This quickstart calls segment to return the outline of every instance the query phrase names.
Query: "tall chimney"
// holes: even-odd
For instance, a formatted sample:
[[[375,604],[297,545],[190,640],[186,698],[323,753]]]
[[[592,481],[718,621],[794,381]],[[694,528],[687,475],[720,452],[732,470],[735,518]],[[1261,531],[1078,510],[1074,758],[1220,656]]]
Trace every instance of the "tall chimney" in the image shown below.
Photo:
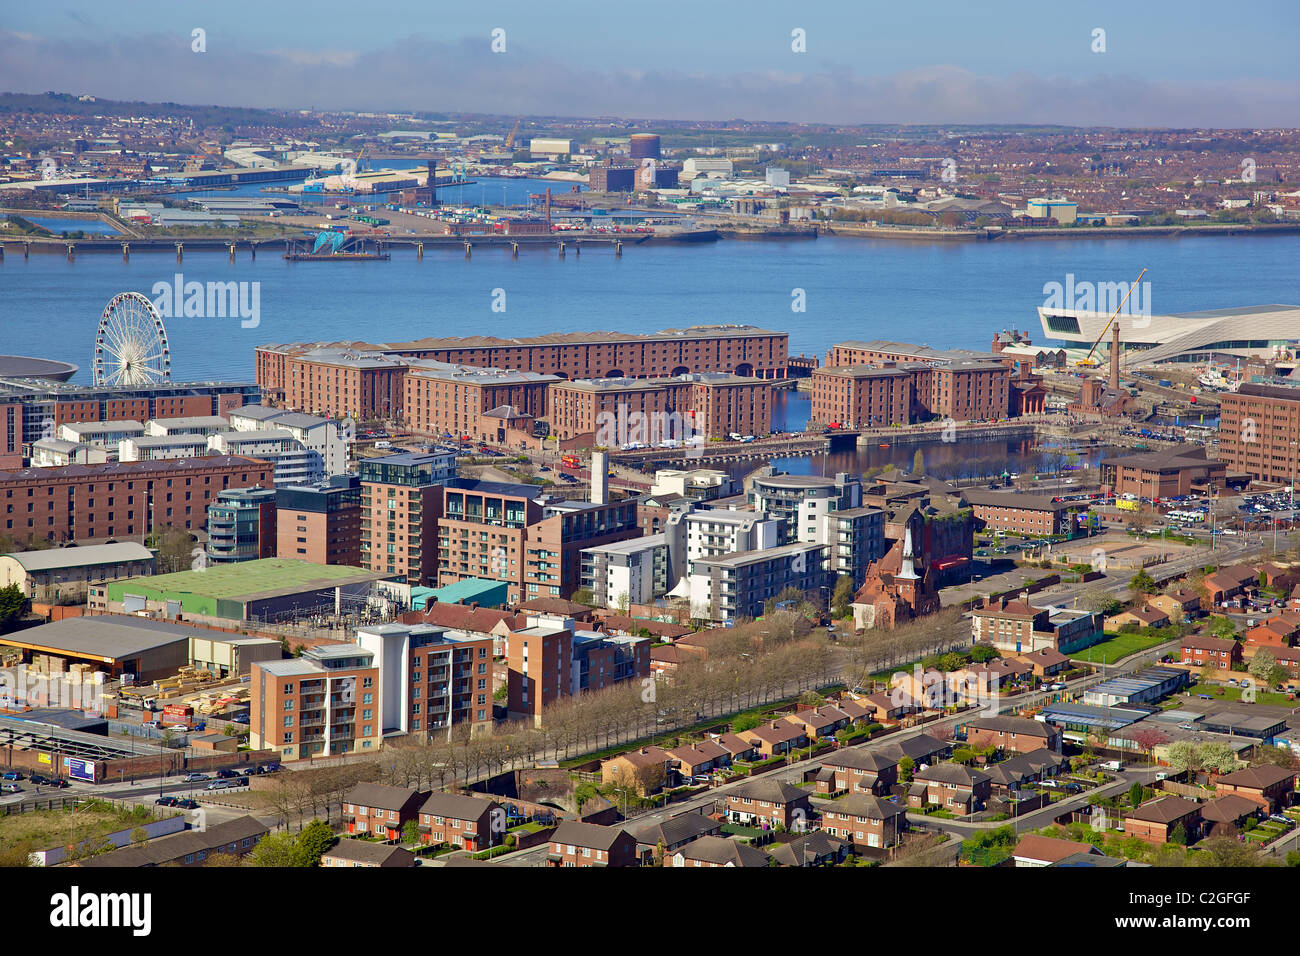
[[[608,452],[598,450],[592,452],[591,467],[591,490],[590,499],[592,503],[601,505],[609,503],[608,459]]]
[[[437,205],[436,180],[437,158],[427,160],[427,180],[426,185],[429,191],[429,203],[430,207]]]
[[[1120,386],[1120,329],[1119,322],[1115,321],[1113,328],[1110,361],[1110,378],[1109,385],[1112,390],[1118,391]]]
[[[545,217],[547,225],[549,226],[551,222],[551,188],[548,186],[545,193]]]

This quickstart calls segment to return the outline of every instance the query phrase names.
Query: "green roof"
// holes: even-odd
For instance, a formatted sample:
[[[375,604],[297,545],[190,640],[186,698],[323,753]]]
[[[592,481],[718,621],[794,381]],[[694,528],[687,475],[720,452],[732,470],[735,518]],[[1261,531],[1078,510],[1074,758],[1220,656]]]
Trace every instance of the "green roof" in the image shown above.
[[[438,603],[449,604],[466,603],[476,601],[485,607],[505,604],[508,588],[506,582],[493,580],[470,578],[448,584],[436,589],[417,587],[411,588],[412,606],[417,610],[427,606],[430,598],[436,598]]]
[[[231,608],[227,605],[220,614],[215,606],[227,602],[241,603],[257,599],[327,589],[389,578],[386,574],[343,565],[323,565],[295,559],[270,558],[213,566],[201,571],[191,570],[159,575],[126,579],[108,583],[108,600],[122,602],[124,594],[138,595],[148,600],[181,600],[185,611],[229,617]]]

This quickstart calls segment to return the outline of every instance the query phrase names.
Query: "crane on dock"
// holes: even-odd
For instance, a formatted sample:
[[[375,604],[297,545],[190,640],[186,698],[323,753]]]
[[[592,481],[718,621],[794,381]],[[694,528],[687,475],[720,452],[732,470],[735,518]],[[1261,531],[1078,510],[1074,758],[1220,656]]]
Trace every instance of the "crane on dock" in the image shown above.
[[[512,149],[519,129],[522,118],[520,115],[517,119],[512,129],[505,139],[504,146],[507,150]]]
[[[1095,341],[1086,357],[1074,363],[1076,368],[1085,368],[1094,369],[1099,367],[1100,362],[1093,357],[1100,343],[1104,338],[1133,291],[1139,284],[1148,269],[1144,268],[1122,299]]]

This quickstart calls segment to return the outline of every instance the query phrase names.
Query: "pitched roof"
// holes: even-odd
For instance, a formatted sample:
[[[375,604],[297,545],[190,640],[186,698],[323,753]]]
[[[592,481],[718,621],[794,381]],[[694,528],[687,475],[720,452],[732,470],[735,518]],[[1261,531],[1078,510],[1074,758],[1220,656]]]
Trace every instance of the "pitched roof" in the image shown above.
[[[921,734],[917,736],[894,742],[885,748],[885,752],[898,757],[907,756],[915,761],[927,758],[948,749],[950,745],[927,734]]]
[[[972,786],[991,779],[988,775],[961,764],[951,763],[943,763],[930,766],[925,770],[916,772],[913,778],[919,781],[935,781],[945,783],[968,786]]]
[[[648,845],[657,845],[661,840],[667,846],[674,846],[683,842],[700,837],[720,828],[721,823],[701,813],[691,811],[678,814],[660,823],[647,825],[637,829],[634,834],[639,844]]]
[[[608,759],[612,760],[625,759],[635,767],[640,767],[665,766],[671,758],[668,752],[656,746],[651,745],[617,755]]]
[[[1049,739],[1060,732],[1043,722],[1028,718],[998,716],[996,717],[978,718],[970,720],[967,725],[969,729],[988,730]]]
[[[727,838],[716,836],[703,836],[675,852],[682,854],[685,859],[724,865],[728,863],[738,867],[764,867],[768,865],[768,858],[766,854],[752,847]]]
[[[1295,780],[1296,770],[1267,765],[1245,768],[1218,778],[1218,782],[1251,789],[1263,789],[1277,784],[1287,780]]]
[[[397,787],[373,783],[359,783],[344,796],[344,802],[352,805],[389,810],[399,810],[420,793],[417,789]]]
[[[218,852],[230,843],[240,843],[247,838],[260,838],[269,832],[269,828],[253,817],[246,815],[233,820],[211,826],[204,831],[190,830],[153,840],[141,846],[128,846],[81,861],[77,865],[91,867],[115,867],[120,868],[154,866],[180,859],[189,854],[201,852]]]
[[[514,631],[526,627],[526,616],[497,609],[476,608],[469,605],[435,602],[426,606],[425,610],[409,612],[401,617],[402,622],[407,624],[426,623],[474,633],[490,633],[495,626],[504,621],[509,630]]]
[[[875,819],[888,819],[892,817],[906,814],[906,809],[899,805],[866,793],[854,792],[834,801],[821,805],[822,814],[828,813],[846,816],[860,816]]]
[[[1236,646],[1236,642],[1232,640],[1215,638],[1206,634],[1191,634],[1181,639],[1181,647],[1185,648],[1224,651],[1230,651]]]
[[[426,814],[459,820],[477,820],[494,805],[494,801],[468,795],[440,792],[435,792],[422,804],[419,810],[420,814]]]
[[[1034,834],[1025,834],[1012,852],[1015,859],[1022,859],[1045,862],[1049,864],[1056,863],[1076,853],[1099,853],[1096,847],[1090,844]]]
[[[1261,810],[1261,805],[1254,801],[1234,793],[1222,796],[1208,802],[1202,809],[1202,816],[1204,820],[1214,822],[1235,823],[1244,816],[1257,813]]]
[[[1028,662],[1050,667],[1070,661],[1068,656],[1051,647],[1045,647],[1035,651],[1019,654],[1020,658]]]
[[[693,765],[717,759],[731,754],[727,748],[711,740],[705,740],[693,745],[677,747],[667,751],[668,755],[673,758]]]
[[[381,866],[397,857],[402,866],[414,866],[415,857],[412,852],[398,846],[375,843],[369,841],[345,838],[340,840],[334,847],[325,853],[324,857],[377,865]]]
[[[772,777],[749,778],[734,789],[730,795],[747,799],[785,804],[807,797],[807,791]]]
[[[626,831],[618,827],[611,827],[574,821],[565,821],[556,828],[551,837],[551,842],[605,850],[609,850]]]
[[[803,726],[788,718],[781,719],[765,723],[742,733],[756,738],[768,743],[778,743],[795,739],[806,734]]]
[[[889,768],[897,767],[897,760],[881,751],[863,750],[858,748],[848,747],[826,756],[822,762],[829,767],[871,771],[877,773]]]
[[[756,748],[751,742],[740,735],[735,733],[728,733],[717,736],[715,739],[718,744],[726,748],[732,756],[752,751]]]
[[[785,866],[805,866],[815,864],[818,859],[841,852],[845,842],[822,831],[812,831],[796,838],[788,843],[777,846],[771,852],[772,858],[779,864]]]
[[[1200,811],[1199,805],[1178,796],[1169,796],[1151,801],[1127,813],[1128,818],[1146,822],[1163,823],[1167,824],[1180,820],[1191,813]]]

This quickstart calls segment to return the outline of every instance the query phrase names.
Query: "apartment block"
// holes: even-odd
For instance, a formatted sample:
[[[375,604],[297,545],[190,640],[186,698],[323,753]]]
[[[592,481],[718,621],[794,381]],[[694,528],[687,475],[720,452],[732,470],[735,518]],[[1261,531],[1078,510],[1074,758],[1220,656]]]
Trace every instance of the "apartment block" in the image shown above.
[[[303,560],[319,564],[361,566],[361,485],[358,475],[336,475],[318,484],[280,487],[276,489],[276,556]]]
[[[1294,486],[1300,474],[1300,394],[1300,388],[1247,383],[1241,385],[1237,392],[1225,392],[1220,395],[1219,459],[1230,469],[1248,474],[1257,480]]]
[[[811,390],[810,417],[812,421],[846,427],[878,427],[896,424],[910,424],[914,419],[915,385],[913,372],[909,368],[854,366],[831,366],[814,370],[810,378]]]
[[[826,543],[823,518],[828,514],[858,507],[862,504],[862,489],[860,479],[841,472],[832,479],[823,476],[778,474],[770,466],[754,475],[747,497],[756,510],[781,521],[780,543]]]
[[[426,624],[407,625],[394,623],[359,628],[355,639],[358,646],[371,654],[379,672],[375,687],[375,711],[382,733],[427,736],[458,724],[468,724],[475,735],[490,725],[493,718],[492,689],[493,638]]]
[[[205,548],[208,561],[219,564],[275,557],[277,541],[276,491],[272,488],[254,487],[221,492],[214,503],[207,507],[207,529],[208,539]]]
[[[676,583],[670,537],[664,532],[585,549],[581,551],[580,586],[590,590],[597,605],[608,608],[617,608],[650,603],[668,592]]]
[[[455,475],[455,456],[447,452],[401,453],[363,460],[360,464],[361,503],[360,552],[362,566],[374,570],[404,575],[408,584],[427,585],[436,580],[435,555],[439,510],[442,504],[441,489]]]
[[[759,617],[763,612],[765,602],[790,586],[803,591],[817,591],[830,586],[828,546],[824,545],[796,543],[693,561],[689,578],[691,613],[693,617],[723,622],[743,617]]]
[[[255,749],[274,749],[282,762],[378,749],[383,738],[377,701],[379,669],[372,652],[350,642],[307,648],[299,658],[253,663],[251,671],[250,745]]]

